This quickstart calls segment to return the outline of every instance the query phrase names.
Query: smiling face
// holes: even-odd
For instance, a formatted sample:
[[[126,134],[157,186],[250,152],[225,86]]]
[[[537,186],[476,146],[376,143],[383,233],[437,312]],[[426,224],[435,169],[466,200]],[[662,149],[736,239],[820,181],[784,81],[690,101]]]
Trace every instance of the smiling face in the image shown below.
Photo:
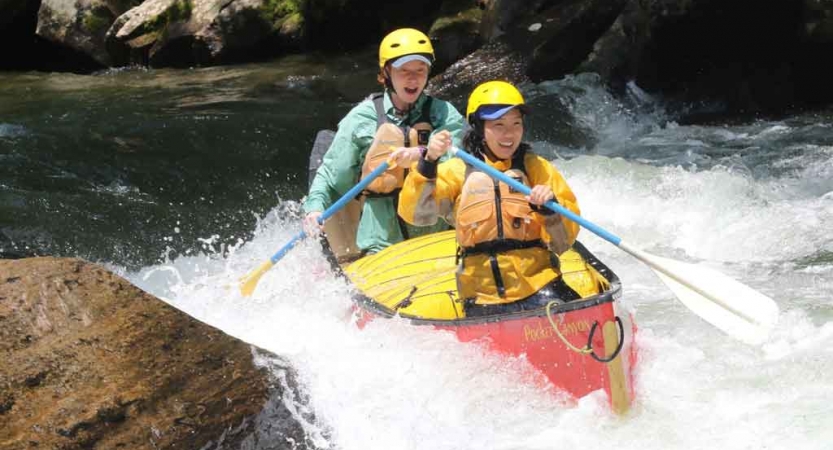
[[[395,91],[391,96],[393,102],[397,109],[404,110],[408,109],[409,105],[414,104],[422,92],[427,82],[430,66],[422,61],[411,61],[398,68],[391,66],[389,67],[390,79]]]
[[[510,159],[518,148],[523,137],[524,128],[523,125],[523,116],[517,108],[514,108],[496,120],[488,120],[484,121],[484,134],[486,145],[491,152],[498,158],[503,160]]]

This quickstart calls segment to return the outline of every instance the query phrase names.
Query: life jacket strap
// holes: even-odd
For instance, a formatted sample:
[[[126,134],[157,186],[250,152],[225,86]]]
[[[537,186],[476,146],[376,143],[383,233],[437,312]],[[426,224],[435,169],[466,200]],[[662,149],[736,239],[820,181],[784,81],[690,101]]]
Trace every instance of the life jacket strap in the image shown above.
[[[401,192],[401,188],[397,188],[390,192],[386,193],[380,193],[367,190],[362,191],[359,195],[367,198],[397,198]]]
[[[370,97],[373,103],[377,117],[377,128],[386,123],[391,122],[387,116],[384,107],[384,92],[379,93],[373,93]],[[431,120],[430,113],[434,97],[426,96],[420,115],[411,125],[421,122],[426,122],[430,124],[433,130],[435,127]],[[406,131],[405,135],[408,140],[408,134]]]
[[[494,240],[493,241],[483,242],[470,247],[465,247],[461,249],[460,256],[462,258],[478,254],[504,253],[513,250],[533,248],[541,248],[548,249],[543,240],[539,239],[526,241],[512,239]]]
[[[464,266],[466,257],[478,254],[487,254],[498,295],[502,298],[506,297],[505,283],[501,274],[497,258],[498,254],[513,250],[535,248],[540,248],[547,249],[546,245],[542,239],[524,241],[509,239],[504,239],[480,243],[474,246],[464,248],[458,247],[456,258],[456,264],[461,262]],[[559,258],[550,252],[550,262],[554,268],[559,269],[560,265]]]
[[[494,252],[489,252],[489,258],[490,264],[498,295],[502,298],[506,298],[506,291],[504,282],[502,276],[500,272],[499,265],[497,259],[497,254]]]

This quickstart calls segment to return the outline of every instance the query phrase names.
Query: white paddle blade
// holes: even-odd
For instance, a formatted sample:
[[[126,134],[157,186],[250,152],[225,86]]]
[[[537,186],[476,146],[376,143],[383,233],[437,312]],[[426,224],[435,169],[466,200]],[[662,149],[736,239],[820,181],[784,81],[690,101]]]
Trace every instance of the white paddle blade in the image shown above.
[[[779,308],[772,299],[744,284],[715,270],[705,267],[648,254],[636,249],[622,247],[621,242],[619,246],[648,264],[684,305],[705,320],[732,336],[749,344],[756,345],[765,341],[778,320]]]

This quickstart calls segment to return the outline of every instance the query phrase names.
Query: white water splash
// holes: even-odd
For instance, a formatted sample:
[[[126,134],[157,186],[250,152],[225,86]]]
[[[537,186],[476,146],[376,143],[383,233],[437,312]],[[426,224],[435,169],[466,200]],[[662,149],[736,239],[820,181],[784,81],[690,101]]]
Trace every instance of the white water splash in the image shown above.
[[[310,398],[309,405],[320,422],[308,430],[322,449],[539,449],[605,446],[626,450],[667,449],[826,449],[833,440],[833,303],[833,263],[803,263],[820,252],[833,252],[829,230],[833,228],[829,187],[831,157],[822,146],[795,161],[783,158],[780,165],[795,167],[777,176],[754,177],[749,170],[718,164],[704,170],[617,157],[585,156],[557,163],[579,198],[584,216],[646,250],[715,267],[775,298],[783,314],[769,342],[758,348],[736,343],[682,306],[648,268],[584,230],[579,238],[623,279],[625,306],[634,311],[639,330],[640,363],[636,374],[637,402],[627,418],[612,417],[600,392],[573,403],[537,387],[526,363],[487,353],[476,345],[458,343],[451,335],[393,320],[380,320],[360,331],[351,320],[350,285],[331,274],[316,242],[303,242],[263,277],[253,298],[243,299],[237,292],[237,279],[265,260],[294,234],[300,223],[276,218],[283,207],[259,224],[254,239],[221,255],[184,257],[128,275],[139,286],[232,335],[289,358]],[[763,125],[754,130],[671,126],[655,136],[653,124],[636,121],[637,132],[629,125],[605,128],[637,146],[663,146],[667,142],[690,146],[713,146],[713,135],[729,141],[778,139],[791,130],[779,124]],[[805,164],[806,155],[818,158],[823,164]]]
[[[427,448],[544,449],[557,445],[615,445],[624,449],[778,448],[817,449],[832,437],[827,411],[833,388],[824,374],[833,370],[833,329],[830,320],[817,323],[811,310],[783,305],[787,312],[772,340],[762,348],[749,348],[733,341],[680,306],[649,270],[598,239],[584,239],[625,281],[625,304],[634,309],[640,329],[641,362],[637,374],[638,399],[632,414],[622,419],[611,416],[601,392],[573,404],[537,387],[523,360],[511,360],[484,352],[478,345],[458,343],[450,334],[412,326],[397,320],[380,320],[361,331],[351,322],[349,285],[331,274],[316,242],[303,242],[263,277],[253,298],[241,298],[236,289],[238,278],[264,260],[294,234],[298,222],[263,222],[254,240],[222,257],[210,256],[182,258],[130,275],[134,282],[194,316],[248,342],[287,357],[298,373],[319,422],[327,431],[325,443],[319,428],[311,429],[322,448],[351,449]],[[675,241],[655,230],[653,234],[635,220],[620,221],[615,210],[606,209],[580,182],[576,185],[587,215],[624,234],[638,236],[645,247],[672,246]],[[768,286],[778,300],[800,295],[792,286]],[[573,179],[583,179],[587,170],[581,158],[567,165]],[[622,208],[640,209],[646,216],[663,205],[647,207],[624,196]],[[731,273],[747,283],[751,280],[743,273]],[[627,187],[630,179],[619,177],[619,185]],[[821,275],[829,284],[833,273]],[[629,186],[638,193],[639,182]]]

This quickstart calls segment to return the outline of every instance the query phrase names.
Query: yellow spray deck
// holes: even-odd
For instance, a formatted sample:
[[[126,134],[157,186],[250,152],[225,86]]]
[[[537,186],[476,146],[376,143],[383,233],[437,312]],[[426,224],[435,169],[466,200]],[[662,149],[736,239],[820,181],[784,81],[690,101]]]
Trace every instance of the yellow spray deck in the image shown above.
[[[362,258],[346,267],[345,273],[364,295],[374,301],[390,314],[396,313],[413,318],[435,320],[453,320],[464,318],[462,303],[458,298],[455,274],[456,266],[455,257],[457,249],[454,230],[409,240],[392,246],[379,253]],[[584,298],[590,297],[608,290],[609,282],[575,250],[571,250],[560,256],[561,268],[565,282]]]

